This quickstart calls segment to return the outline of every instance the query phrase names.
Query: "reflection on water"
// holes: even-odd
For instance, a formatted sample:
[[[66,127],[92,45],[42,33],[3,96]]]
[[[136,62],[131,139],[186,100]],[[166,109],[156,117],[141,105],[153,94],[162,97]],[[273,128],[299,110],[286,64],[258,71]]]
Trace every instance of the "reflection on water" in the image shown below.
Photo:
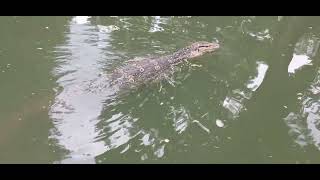
[[[0,51],[1,94],[8,98],[2,102],[1,109],[9,112],[1,115],[1,142],[6,148],[0,152],[0,162],[5,155],[7,160],[29,155],[26,159],[31,159],[59,163],[186,163],[286,162],[319,162],[320,138],[320,119],[319,115],[320,101],[319,38],[318,17],[313,27],[306,22],[314,18],[294,17],[171,17],[153,16],[135,17],[113,16],[107,17],[77,16],[67,17],[60,21],[44,17],[39,18],[7,17],[0,18],[0,22],[6,25],[0,35],[3,41]],[[186,62],[176,67],[175,72],[164,79],[124,93],[110,86],[109,76],[112,71],[133,59],[140,60],[144,57],[160,56],[172,53],[194,42],[203,40],[220,42],[219,51]],[[19,152],[20,147],[27,147],[27,152]],[[29,26],[30,30],[22,29]],[[50,152],[52,157],[47,157]]]
[[[150,28],[149,32],[156,32],[165,30],[161,27],[161,24],[164,19],[163,20],[160,16],[156,16],[152,21],[152,26]]]
[[[297,94],[297,99],[298,105],[297,110],[293,109],[284,120],[290,128],[289,133],[294,139],[296,143],[303,147],[310,145],[314,145],[320,149],[320,113],[319,109],[320,105],[319,97],[320,81],[320,72],[318,67],[315,76],[314,80],[310,84],[308,88],[303,92]],[[297,43],[295,47],[295,51],[292,59],[288,67],[288,73],[295,73],[295,71],[301,69],[302,66],[307,65],[312,65],[312,61],[317,58],[317,54],[319,47],[319,37],[311,33],[308,33],[301,37]]]
[[[286,123],[290,128],[289,134],[293,137],[296,143],[302,146],[314,145],[320,149],[320,125],[319,127],[320,121],[320,110],[319,112],[320,105],[319,92],[320,86],[319,82],[320,74],[319,70],[314,81],[310,86],[310,87],[306,92],[297,94],[297,99],[300,104],[301,108],[296,112],[290,112],[285,119]]]
[[[292,74],[295,73],[296,70],[301,68],[302,66],[309,65],[313,65],[309,63],[313,62],[311,61],[307,55],[301,55],[293,54],[293,57],[288,67],[288,73]]]
[[[251,81],[247,84],[247,88],[251,89],[252,91],[256,91],[262,83],[266,74],[266,73],[268,69],[268,65],[263,62],[259,62],[258,60],[257,65],[258,65],[257,68],[257,73],[256,77],[253,78],[255,79],[249,80]]]
[[[108,34],[99,33],[95,26],[88,24],[88,17],[76,17],[69,25],[69,30],[65,44],[61,45],[56,48],[57,59],[56,60],[59,64],[53,73],[60,78],[57,80],[58,86],[55,101],[50,111],[50,115],[53,120],[55,127],[52,131],[51,137],[57,140],[59,146],[66,150],[68,154],[64,158],[69,162],[75,163],[80,162],[90,163],[94,162],[94,157],[99,154],[103,153],[107,148],[103,142],[95,140],[99,133],[96,127],[99,115],[103,107],[103,99],[101,95],[88,92],[85,89],[89,81],[98,77],[99,72],[101,72],[103,64],[100,63],[101,59],[109,60],[103,56],[108,44]]]
[[[246,83],[248,85],[242,89],[244,90],[238,89],[232,90],[232,93],[226,97],[223,103],[223,107],[224,107],[232,113],[232,118],[234,119],[238,117],[241,112],[245,109],[245,105],[244,105],[251,97],[253,92],[256,91],[263,82],[263,81],[268,69],[268,65],[265,62],[261,61],[257,61],[256,64],[256,75]]]
[[[190,122],[190,116],[184,107],[180,107],[177,109],[176,110],[174,106],[171,106],[171,112],[167,115],[169,115],[168,119],[172,119],[174,128],[179,134],[185,131],[188,126],[188,125]]]
[[[253,93],[261,84],[269,66],[263,61],[245,63],[238,61],[234,67],[234,55],[228,56],[227,52],[222,49],[221,53],[225,53],[226,57],[230,59],[231,67],[238,69],[245,69],[247,65],[255,68],[249,72],[247,77],[241,80],[246,86],[234,86],[230,93],[224,99],[216,99],[222,97],[218,89],[227,85],[231,82],[219,80],[219,75],[207,67],[202,70],[203,66],[192,62],[188,62],[176,69],[175,77],[168,78],[164,81],[156,83],[147,88],[118,97],[113,96],[115,92],[107,86],[109,77],[105,75],[130,57],[138,56],[133,49],[124,49],[144,45],[148,41],[142,36],[138,36],[131,30],[135,28],[150,33],[159,33],[168,34],[169,28],[163,28],[171,24],[171,33],[179,39],[188,39],[187,27],[194,24],[185,24],[174,17],[162,17],[142,18],[140,23],[150,23],[149,28],[136,27],[133,21],[140,20],[127,17],[119,17],[117,23],[99,25],[101,19],[92,17],[74,17],[69,25],[69,31],[66,35],[66,42],[56,47],[56,59],[58,65],[53,72],[59,79],[55,101],[50,111],[50,115],[55,125],[50,138],[55,139],[59,147],[65,151],[60,163],[78,163],[115,162],[109,158],[121,156],[125,159],[126,155],[141,161],[147,161],[161,159],[166,159],[165,153],[167,145],[171,148],[179,144],[171,144],[176,140],[187,146],[191,143],[188,139],[194,130],[207,135],[206,141],[201,144],[215,149],[219,144],[216,128],[228,128],[227,122],[229,118],[236,119]],[[191,79],[201,72],[208,82],[215,83],[217,87],[210,89],[201,88],[196,91],[202,91],[194,95],[193,90],[197,81]],[[148,51],[153,51],[160,54],[169,53],[190,43],[178,44],[174,47],[159,46],[159,41],[153,41]],[[128,38],[127,43],[119,42],[118,36],[124,34]],[[209,25],[200,21],[195,21],[196,27],[204,28]],[[222,38],[226,36],[220,29],[215,38]],[[222,76],[236,76],[241,71],[236,71],[230,74],[222,74]],[[210,96],[211,106],[206,105],[204,99]],[[218,111],[224,112],[222,107],[229,111],[227,117],[223,113],[217,114]],[[182,31],[182,34],[174,35],[177,31]],[[205,39],[205,34],[199,37]],[[198,87],[205,87],[202,83]],[[181,28],[175,29],[178,24]],[[231,48],[225,45],[226,50]],[[219,105],[222,100],[224,105]],[[217,65],[217,61],[211,61]],[[215,109],[213,114],[211,108]],[[140,42],[134,45],[135,41]],[[167,128],[167,132],[162,131]]]
[[[77,24],[84,24],[89,23],[88,18],[89,20],[89,16],[77,16],[73,18],[72,21]]]
[[[289,74],[293,74],[298,70],[302,68],[303,66],[308,65],[312,65],[312,58],[314,58],[315,57],[318,50],[319,49],[320,41],[318,37],[312,33],[308,33],[304,35],[303,35],[297,43],[296,43],[293,56],[291,61],[288,67],[288,72]]]
[[[66,153],[62,158],[62,163],[95,163],[95,157],[119,146],[126,145],[125,149],[121,151],[121,154],[132,148],[128,142],[133,138],[137,137],[142,141],[142,145],[148,147],[152,145],[153,156],[160,158],[164,155],[164,146],[163,142],[170,142],[166,139],[162,139],[152,130],[144,130],[135,124],[138,118],[133,118],[130,113],[130,108],[116,112],[122,104],[122,100],[112,98],[113,91],[104,85],[108,83],[108,78],[104,76],[105,65],[111,64],[106,61],[116,60],[109,51],[110,33],[120,29],[114,26],[91,25],[89,21],[90,17],[74,17],[70,23],[66,43],[56,47],[56,60],[59,64],[53,72],[59,78],[57,82],[59,86],[56,89],[57,95],[49,113],[55,125],[50,138],[55,139],[57,143]],[[145,153],[141,155],[141,160],[145,160],[153,157]],[[134,151],[141,151],[141,147],[137,147]],[[139,108],[143,106],[144,101],[140,102]],[[93,88],[100,88],[99,90]]]

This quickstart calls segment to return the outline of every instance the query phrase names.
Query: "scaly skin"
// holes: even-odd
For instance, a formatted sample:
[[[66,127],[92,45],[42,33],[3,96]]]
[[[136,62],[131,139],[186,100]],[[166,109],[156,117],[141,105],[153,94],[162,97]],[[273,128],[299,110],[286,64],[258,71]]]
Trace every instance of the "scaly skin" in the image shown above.
[[[121,89],[122,87],[130,87],[134,86],[135,87],[148,82],[156,79],[160,79],[166,76],[166,72],[171,69],[173,69],[173,66],[178,64],[182,62],[187,59],[191,59],[203,55],[207,53],[212,52],[218,49],[219,45],[215,43],[211,43],[202,41],[203,42],[197,42],[174,53],[173,54],[160,57],[152,58],[146,58],[139,60],[134,60],[130,61],[127,65],[116,70],[111,74],[112,85],[119,85]]]

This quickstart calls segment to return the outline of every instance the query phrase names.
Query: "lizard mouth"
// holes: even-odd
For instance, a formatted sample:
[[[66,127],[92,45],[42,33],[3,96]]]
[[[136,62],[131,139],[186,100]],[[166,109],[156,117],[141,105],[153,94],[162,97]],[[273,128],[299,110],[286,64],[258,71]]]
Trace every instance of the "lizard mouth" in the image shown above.
[[[212,52],[219,48],[221,46],[219,44],[215,43],[207,43],[209,44],[199,46],[199,50],[203,51]]]

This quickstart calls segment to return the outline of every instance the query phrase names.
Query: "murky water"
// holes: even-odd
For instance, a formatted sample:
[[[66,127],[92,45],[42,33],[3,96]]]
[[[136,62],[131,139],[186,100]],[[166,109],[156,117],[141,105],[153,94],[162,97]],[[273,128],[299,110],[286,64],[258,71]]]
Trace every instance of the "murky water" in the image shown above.
[[[78,16],[76,17],[0,17],[1,28],[0,33],[0,111],[0,163],[320,163],[320,117],[320,82],[319,55],[320,31],[319,17],[142,17],[104,17]],[[108,75],[114,70],[135,57],[159,56],[172,53],[196,41],[218,41],[221,47],[216,53],[203,56],[179,65],[176,73],[172,77],[120,95],[107,85],[110,81]]]

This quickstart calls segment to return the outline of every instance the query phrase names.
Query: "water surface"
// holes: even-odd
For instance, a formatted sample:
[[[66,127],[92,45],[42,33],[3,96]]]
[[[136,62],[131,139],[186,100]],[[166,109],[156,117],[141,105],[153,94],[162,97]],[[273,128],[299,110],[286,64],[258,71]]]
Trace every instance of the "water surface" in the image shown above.
[[[0,35],[0,98],[0,163],[320,163],[320,125],[319,107],[320,77],[319,60],[320,26],[318,17],[231,17],[117,17],[75,16],[77,17],[0,17],[1,28]],[[221,47],[218,52],[200,57],[180,65],[172,78],[150,84],[121,96],[114,95],[114,89],[108,88],[108,74],[134,57],[159,56],[169,54],[194,42],[203,40],[219,42]]]

